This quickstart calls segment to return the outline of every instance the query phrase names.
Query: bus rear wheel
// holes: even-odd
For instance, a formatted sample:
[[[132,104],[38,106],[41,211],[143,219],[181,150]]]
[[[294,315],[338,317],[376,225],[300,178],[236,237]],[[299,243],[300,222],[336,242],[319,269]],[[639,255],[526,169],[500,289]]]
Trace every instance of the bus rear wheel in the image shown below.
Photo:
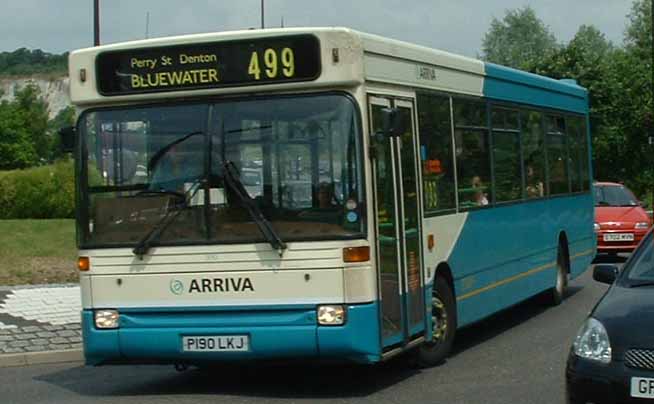
[[[557,255],[557,274],[555,284],[548,292],[548,303],[554,306],[558,305],[563,301],[568,283],[568,261],[563,244],[559,244]]]
[[[433,327],[432,332],[432,339],[423,343],[417,350],[417,357],[418,365],[426,367],[437,365],[443,362],[449,353],[453,344],[457,325],[457,320],[456,305],[453,292],[447,281],[441,277],[437,277],[435,283],[431,306],[432,323]]]

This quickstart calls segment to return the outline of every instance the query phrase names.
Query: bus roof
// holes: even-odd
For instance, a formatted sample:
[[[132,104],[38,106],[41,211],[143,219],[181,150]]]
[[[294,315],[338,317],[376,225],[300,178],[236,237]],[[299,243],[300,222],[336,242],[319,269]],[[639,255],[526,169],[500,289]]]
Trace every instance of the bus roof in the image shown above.
[[[308,87],[353,86],[361,84],[365,81],[375,81],[486,97],[583,112],[587,112],[587,90],[566,80],[557,80],[418,45],[340,27],[280,28],[232,31],[157,38],[112,44],[78,50],[70,54],[71,98],[75,104],[87,104],[162,98],[161,94],[144,94],[122,95],[109,99],[97,91],[96,59],[99,54],[120,51],[215,43],[242,40],[273,38],[292,35],[313,35],[319,39],[322,68],[317,79],[303,82],[276,83],[260,86],[207,88],[179,91],[175,93],[181,97],[240,92],[303,89]],[[85,70],[85,81],[80,80],[82,68]],[[163,93],[170,97],[169,91]],[[335,55],[333,49],[339,49]]]
[[[570,110],[581,113],[586,113],[588,109],[587,90],[572,80],[567,79],[559,80],[446,52],[379,36],[352,31],[362,39],[365,52],[373,57],[375,62],[366,65],[367,70],[376,70],[384,65],[383,60],[392,57],[400,60],[423,63],[441,68],[440,74],[444,76],[456,72],[467,73],[466,77],[450,80],[451,88],[437,88],[443,90],[487,97],[502,101],[520,102],[537,106]],[[386,76],[393,76],[392,70],[397,70],[398,66],[389,66]],[[409,84],[419,87],[431,87],[415,81]],[[369,80],[371,73],[367,71],[366,75]]]

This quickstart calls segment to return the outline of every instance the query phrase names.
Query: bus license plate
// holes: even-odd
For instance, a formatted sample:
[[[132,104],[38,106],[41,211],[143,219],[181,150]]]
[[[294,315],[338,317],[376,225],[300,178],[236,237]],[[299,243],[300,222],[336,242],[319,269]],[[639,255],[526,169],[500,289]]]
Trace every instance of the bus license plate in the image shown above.
[[[634,239],[634,234],[630,233],[612,233],[610,234],[604,234],[603,238],[605,242],[606,241],[633,241]]]
[[[182,346],[184,352],[221,352],[244,351],[249,351],[249,339],[247,335],[225,335],[221,336],[186,336],[182,337]]]
[[[649,398],[654,399],[654,378],[631,377],[631,396],[634,397],[645,398]]]

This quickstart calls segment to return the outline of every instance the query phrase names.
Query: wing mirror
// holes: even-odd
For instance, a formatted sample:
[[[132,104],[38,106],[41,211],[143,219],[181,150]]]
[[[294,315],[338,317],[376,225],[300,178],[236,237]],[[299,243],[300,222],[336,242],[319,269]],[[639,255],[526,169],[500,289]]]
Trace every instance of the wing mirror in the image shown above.
[[[617,277],[619,273],[618,267],[614,265],[606,264],[596,265],[593,271],[593,279],[599,282],[607,284],[613,284]]]
[[[76,136],[76,132],[75,127],[71,126],[61,128],[58,132],[60,139],[60,148],[62,152],[72,152],[74,151]]]

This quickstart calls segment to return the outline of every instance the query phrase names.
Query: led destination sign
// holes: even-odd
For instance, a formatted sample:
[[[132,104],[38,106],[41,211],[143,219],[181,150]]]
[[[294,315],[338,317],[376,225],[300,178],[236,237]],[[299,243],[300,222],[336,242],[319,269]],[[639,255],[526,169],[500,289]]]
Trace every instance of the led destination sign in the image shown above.
[[[320,73],[320,50],[317,38],[310,35],[297,35],[293,36],[185,45],[107,52],[99,54],[96,61],[98,76],[98,89],[101,94],[108,96],[141,93],[250,85],[268,84],[297,81],[308,81],[317,78]]]

